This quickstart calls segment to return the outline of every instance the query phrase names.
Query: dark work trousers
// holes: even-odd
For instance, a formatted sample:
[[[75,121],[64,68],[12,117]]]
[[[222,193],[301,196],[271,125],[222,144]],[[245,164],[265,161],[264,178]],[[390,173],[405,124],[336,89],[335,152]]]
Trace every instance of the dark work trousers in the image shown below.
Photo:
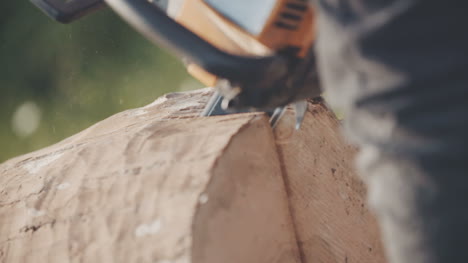
[[[321,79],[330,103],[344,112],[346,135],[361,148],[356,164],[368,187],[369,202],[379,221],[389,263],[468,263],[468,0],[317,0],[318,10],[318,38],[316,48]]]

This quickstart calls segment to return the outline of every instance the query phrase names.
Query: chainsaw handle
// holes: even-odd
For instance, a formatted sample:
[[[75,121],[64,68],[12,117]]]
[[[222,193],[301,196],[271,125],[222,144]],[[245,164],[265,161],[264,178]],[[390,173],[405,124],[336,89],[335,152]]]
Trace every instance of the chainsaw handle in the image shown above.
[[[67,1],[61,0],[29,0],[34,4],[50,17],[62,23],[67,23],[71,22],[99,9],[105,7],[105,2],[102,0],[71,0]]]
[[[250,57],[234,55],[225,52],[215,47],[172,19],[162,10],[158,8],[146,0],[105,0],[108,6],[146,37],[154,43],[163,46],[174,53],[181,58],[185,58],[201,67],[214,75],[239,83],[252,82],[262,78],[267,74],[282,73],[287,71],[287,62],[285,58],[276,55],[263,57]]]

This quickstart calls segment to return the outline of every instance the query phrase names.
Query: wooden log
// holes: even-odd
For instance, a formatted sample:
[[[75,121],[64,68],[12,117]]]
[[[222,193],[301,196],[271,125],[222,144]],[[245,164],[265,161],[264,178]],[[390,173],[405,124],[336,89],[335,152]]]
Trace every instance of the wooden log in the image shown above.
[[[119,113],[57,144],[29,154],[12,159],[0,165],[0,262],[138,262],[181,263],[346,262],[383,262],[376,227],[363,202],[365,190],[353,173],[350,163],[354,151],[339,140],[337,123],[325,108],[312,105],[301,132],[289,133],[286,118],[274,134],[269,126],[267,117],[259,113],[242,114],[205,118],[197,117],[212,91],[208,89],[193,92],[168,94],[145,107]]]
[[[200,92],[168,95],[146,107],[121,113],[99,123],[72,137],[45,149],[5,162],[0,169],[0,262],[144,262],[175,263],[198,262],[202,263],[237,262],[300,262],[288,208],[287,199],[272,132],[263,114],[250,114],[209,118],[196,118],[210,93],[206,91]]]

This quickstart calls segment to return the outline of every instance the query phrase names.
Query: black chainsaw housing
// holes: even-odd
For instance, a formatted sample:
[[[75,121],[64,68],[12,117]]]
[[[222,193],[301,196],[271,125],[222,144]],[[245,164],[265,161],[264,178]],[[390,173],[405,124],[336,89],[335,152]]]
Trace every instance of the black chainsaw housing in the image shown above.
[[[101,9],[106,6],[104,0],[29,0],[50,17],[62,23],[69,23],[93,12]]]

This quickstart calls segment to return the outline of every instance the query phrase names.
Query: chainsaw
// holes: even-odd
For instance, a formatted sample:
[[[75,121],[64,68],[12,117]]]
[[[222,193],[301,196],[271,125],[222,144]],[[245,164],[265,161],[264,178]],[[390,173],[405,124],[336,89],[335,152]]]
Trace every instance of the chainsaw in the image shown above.
[[[293,105],[296,113],[296,129],[299,128],[307,109],[307,99],[320,96],[320,87],[313,48],[315,37],[314,8],[310,0],[66,0],[30,0],[49,16],[62,23],[68,23],[107,6],[111,8],[138,31],[155,44],[163,46],[185,62],[188,72],[204,84],[217,88],[203,111],[202,116],[208,116],[253,111],[266,111],[270,116],[270,122],[273,127],[278,123],[288,105]]]

